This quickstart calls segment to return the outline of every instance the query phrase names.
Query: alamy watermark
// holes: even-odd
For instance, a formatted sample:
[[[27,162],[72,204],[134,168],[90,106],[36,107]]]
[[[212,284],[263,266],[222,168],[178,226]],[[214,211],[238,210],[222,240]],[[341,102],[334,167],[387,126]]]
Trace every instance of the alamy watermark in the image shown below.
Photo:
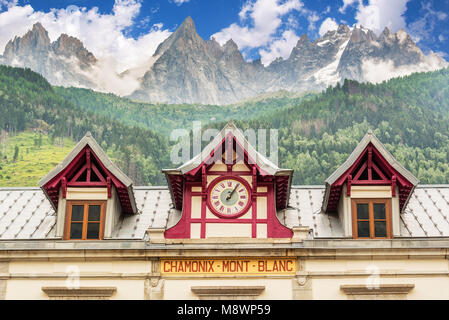
[[[80,287],[80,270],[78,266],[76,265],[71,265],[67,266],[66,271],[67,277],[65,281],[65,285],[67,289],[79,289]]]
[[[171,132],[170,141],[178,142],[172,148],[170,155],[171,164],[183,164],[191,160],[193,165],[199,165],[204,162],[208,165],[222,159],[225,164],[232,164],[235,156],[226,154],[234,149],[225,147],[223,151],[222,141],[226,147],[227,139],[231,136],[232,128],[227,128],[221,131],[209,128],[203,131],[200,121],[193,121],[191,130],[183,129],[176,129]],[[245,159],[250,164],[256,164],[259,162],[263,162],[267,159],[277,166],[278,164],[278,129],[248,129],[244,131],[233,132],[234,135],[240,135],[245,139],[239,139],[235,148],[237,158]],[[203,142],[209,142],[215,139],[217,143],[212,145],[210,150],[202,150]],[[221,159],[224,152],[225,156]]]
[[[370,275],[366,278],[365,284],[367,289],[372,290],[378,290],[380,287],[380,270],[378,266],[373,264],[371,264],[366,267],[365,272]]]

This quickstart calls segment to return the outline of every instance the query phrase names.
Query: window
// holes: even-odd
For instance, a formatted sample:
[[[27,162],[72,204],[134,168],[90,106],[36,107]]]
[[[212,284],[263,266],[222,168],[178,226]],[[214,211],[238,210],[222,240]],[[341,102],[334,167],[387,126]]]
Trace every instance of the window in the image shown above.
[[[104,228],[104,220],[106,201],[67,201],[66,225],[65,230],[65,235],[64,239],[69,240],[97,240],[103,238]]]
[[[382,239],[391,238],[391,199],[352,199],[352,208],[353,230],[353,238]]]

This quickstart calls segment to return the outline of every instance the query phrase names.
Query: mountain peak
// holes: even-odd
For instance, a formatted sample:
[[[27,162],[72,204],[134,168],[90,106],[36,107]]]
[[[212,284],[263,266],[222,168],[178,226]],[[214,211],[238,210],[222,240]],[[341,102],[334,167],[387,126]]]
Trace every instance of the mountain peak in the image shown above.
[[[389,28],[387,27],[385,27],[382,33],[382,37],[383,36],[387,38],[391,38],[393,35]]]
[[[72,56],[76,56],[82,64],[82,66],[88,67],[89,66],[96,63],[97,61],[94,55],[86,49],[81,41],[77,38],[68,35],[63,33],[57,40],[57,41],[52,44],[52,48],[57,55],[62,56],[69,58]]]
[[[407,41],[407,42],[412,40],[411,39],[410,36],[403,30],[405,29],[403,29],[399,30],[396,34],[396,38],[397,37],[400,43],[403,43]]]
[[[178,29],[179,30],[186,30],[194,32],[196,32],[196,29],[195,24],[191,16],[188,16],[183,22]]]
[[[50,46],[50,39],[47,30],[43,27],[41,23],[37,22],[33,26],[31,30],[27,31],[27,33],[21,37],[15,37],[14,40],[10,40],[7,44],[4,51],[4,55],[7,59],[12,57],[16,55],[27,55],[37,51],[43,51],[47,50]]]
[[[337,33],[346,33],[350,31],[350,27],[349,29],[348,25],[344,24],[340,24],[337,29]]]
[[[298,47],[304,44],[310,44],[311,42],[309,38],[306,34],[302,34],[299,40],[298,41],[296,46]]]
[[[225,43],[224,48],[226,50],[234,50],[232,51],[237,50],[238,52],[238,47],[236,43],[232,40],[234,39],[230,39]]]
[[[41,31],[43,32],[47,32],[47,31],[40,22],[36,22],[32,27],[32,31],[37,32]]]

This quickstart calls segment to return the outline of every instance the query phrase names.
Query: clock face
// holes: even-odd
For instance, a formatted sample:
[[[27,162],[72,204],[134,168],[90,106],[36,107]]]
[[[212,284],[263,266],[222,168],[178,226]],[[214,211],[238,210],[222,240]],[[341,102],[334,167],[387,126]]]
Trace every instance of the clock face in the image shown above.
[[[211,182],[208,195],[208,205],[212,212],[217,215],[224,218],[233,218],[241,215],[248,211],[250,204],[250,192],[248,183],[244,180],[236,177],[220,177]]]

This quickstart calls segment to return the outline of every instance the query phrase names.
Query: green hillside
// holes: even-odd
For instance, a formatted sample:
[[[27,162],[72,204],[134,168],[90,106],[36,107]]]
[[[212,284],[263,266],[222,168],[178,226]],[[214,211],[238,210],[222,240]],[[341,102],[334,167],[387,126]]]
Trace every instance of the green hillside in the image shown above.
[[[138,184],[164,184],[164,178],[159,169],[168,165],[168,143],[166,138],[150,130],[126,125],[118,121],[86,111],[71,103],[56,93],[54,89],[44,78],[28,69],[13,68],[0,65],[0,110],[2,114],[0,118],[0,127],[2,139],[0,149],[5,151],[0,157],[0,166],[14,170],[16,176],[25,176],[19,170],[26,167],[18,162],[20,158],[12,156],[9,148],[21,145],[14,142],[15,136],[22,132],[39,132],[45,136],[51,143],[42,145],[43,149],[47,148],[51,149],[66,137],[73,141],[79,141],[89,130],[101,145],[122,169],[126,173]],[[35,185],[37,181],[17,181],[17,185]],[[52,163],[60,161],[50,154],[46,161]],[[4,168],[0,174],[5,177],[12,176],[11,172],[5,172]],[[9,146],[7,152],[5,144]]]
[[[27,131],[18,134],[10,138],[3,139],[0,151],[2,155],[0,162],[0,186],[37,186],[37,181],[45,175],[57,165],[71,150],[76,143],[68,137],[58,142],[52,141],[49,136]]]
[[[164,135],[169,136],[172,130],[179,128],[192,129],[192,121],[200,121],[204,124],[221,122],[233,119],[256,119],[263,116],[270,115],[295,105],[314,96],[310,94],[295,94],[283,91],[266,94],[235,104],[225,106],[180,104],[176,105],[143,103],[134,101],[111,94],[99,93],[89,89],[56,87],[53,89],[62,97],[83,109],[92,112],[118,120],[126,124],[151,129]]]
[[[344,85],[329,89],[312,99],[281,111],[269,117],[263,117],[255,121],[237,122],[241,128],[279,128],[279,160],[282,167],[295,169],[294,184],[321,184],[349,155],[366,132],[371,129],[397,159],[424,183],[449,183],[449,68],[435,72],[414,74],[407,77],[393,79],[377,85],[369,84],[360,84],[354,81],[345,81]]]
[[[397,78],[377,85],[349,81],[316,95],[300,96],[283,92],[265,95],[231,106],[161,105],[139,103],[115,96],[83,89],[52,87],[44,78],[29,70],[0,66],[0,110],[3,115],[0,119],[0,186],[13,186],[36,185],[38,180],[66,155],[71,146],[88,131],[92,133],[116,164],[135,181],[136,185],[158,185],[167,183],[159,169],[176,166],[169,161],[170,147],[169,134],[173,128],[191,129],[193,120],[202,120],[205,129],[210,126],[220,130],[229,119],[234,119],[240,128],[279,129],[279,166],[294,169],[294,184],[323,184],[325,179],[346,159],[366,132],[371,129],[397,159],[424,183],[449,183],[449,69]],[[42,138],[39,144],[39,134]]]

